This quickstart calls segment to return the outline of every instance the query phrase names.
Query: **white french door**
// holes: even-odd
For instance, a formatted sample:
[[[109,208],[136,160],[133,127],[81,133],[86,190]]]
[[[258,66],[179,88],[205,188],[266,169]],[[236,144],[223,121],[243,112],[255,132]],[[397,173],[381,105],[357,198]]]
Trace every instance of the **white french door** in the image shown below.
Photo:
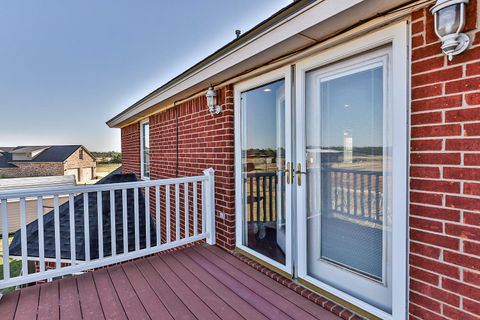
[[[406,280],[407,235],[406,231],[407,189],[407,29],[404,21],[295,63],[295,84],[291,78],[291,65],[236,84],[235,87],[236,244],[238,248],[272,266],[381,318],[388,319],[404,319],[406,314]],[[293,105],[291,93],[294,85],[295,98]]]
[[[406,97],[406,47],[399,50],[399,40],[394,37],[398,27],[360,39],[296,63],[296,160],[299,166],[296,173],[301,179],[296,188],[296,206],[298,257],[298,277],[351,303],[377,316],[384,318],[403,318],[405,310],[406,220],[406,151],[407,120]]]
[[[291,239],[292,229],[291,222],[292,162],[291,81],[290,68],[286,67],[241,83],[235,86],[236,185],[236,209],[237,213],[236,224],[236,243],[237,247],[248,253],[289,274],[292,274],[292,243]]]

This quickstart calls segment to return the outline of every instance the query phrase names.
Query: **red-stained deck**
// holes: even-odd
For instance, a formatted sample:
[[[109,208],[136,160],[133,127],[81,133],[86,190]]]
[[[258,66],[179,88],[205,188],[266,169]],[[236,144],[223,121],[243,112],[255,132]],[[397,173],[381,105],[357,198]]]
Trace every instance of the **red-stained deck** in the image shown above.
[[[226,252],[216,247],[203,245],[138,260],[45,284],[30,287],[7,294],[0,301],[0,319],[7,319],[179,319],[233,319],[318,319],[327,320],[339,318],[314,303],[245,264]]]

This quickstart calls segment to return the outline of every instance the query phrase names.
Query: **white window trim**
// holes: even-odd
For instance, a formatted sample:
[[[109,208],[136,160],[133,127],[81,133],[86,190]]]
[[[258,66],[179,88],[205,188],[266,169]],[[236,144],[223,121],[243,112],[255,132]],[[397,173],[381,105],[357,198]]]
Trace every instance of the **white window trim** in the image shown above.
[[[242,156],[241,103],[240,98],[242,92],[285,78],[285,107],[287,111],[287,118],[290,118],[291,104],[291,71],[290,66],[287,66],[237,84],[234,88],[235,142],[235,203],[236,243],[236,247],[291,275],[293,270],[292,241],[292,225],[291,210],[286,209],[286,244],[285,265],[282,264],[243,245],[243,225],[242,227],[243,215],[242,182]],[[285,141],[291,141],[292,138],[286,130]],[[285,193],[289,196],[288,189]]]
[[[408,153],[408,101],[408,55],[409,49],[408,34],[408,26],[405,20],[398,23],[349,42],[325,51],[319,54],[305,59],[296,64],[296,102],[297,114],[303,114],[300,108],[304,108],[304,94],[299,94],[305,87],[305,72],[320,67],[351,57],[388,44],[392,45],[392,71],[393,77],[392,106],[394,122],[393,133],[395,143],[392,150],[392,156],[395,161],[392,178],[395,182],[392,188],[394,211],[392,226],[392,314],[387,313],[363,301],[307,275],[306,268],[306,251],[304,247],[306,243],[306,226],[302,218],[297,216],[297,237],[303,237],[298,242],[298,254],[299,268],[297,276],[376,316],[385,319],[405,319],[407,315],[407,274],[408,240],[407,225],[408,199],[407,195],[408,163],[407,159]],[[305,144],[305,137],[297,134],[297,160],[302,158],[299,153]],[[305,120],[298,116],[295,123],[300,128],[305,127]],[[305,189],[301,186],[297,191],[297,200],[305,196]]]
[[[145,119],[141,121],[140,122],[140,159],[141,179],[144,180],[150,180],[150,175],[149,177],[145,177],[144,174],[144,151],[143,153],[144,147],[144,134],[143,125],[145,124],[149,124],[149,119]],[[149,129],[149,133],[150,135],[150,131]],[[148,173],[151,174],[151,173],[152,172]]]

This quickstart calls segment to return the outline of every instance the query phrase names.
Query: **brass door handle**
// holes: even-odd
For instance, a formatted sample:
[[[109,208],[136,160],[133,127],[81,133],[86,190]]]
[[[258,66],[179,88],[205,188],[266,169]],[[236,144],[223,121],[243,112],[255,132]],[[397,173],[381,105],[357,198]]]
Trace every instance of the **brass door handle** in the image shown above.
[[[297,185],[300,186],[301,186],[302,180],[301,175],[304,174],[306,175],[306,172],[302,172],[302,168],[301,163],[298,163],[297,166],[296,174],[297,176]]]
[[[285,169],[286,175],[286,183],[289,184],[290,184],[291,168],[291,163],[289,162],[287,162],[286,167],[286,171]]]

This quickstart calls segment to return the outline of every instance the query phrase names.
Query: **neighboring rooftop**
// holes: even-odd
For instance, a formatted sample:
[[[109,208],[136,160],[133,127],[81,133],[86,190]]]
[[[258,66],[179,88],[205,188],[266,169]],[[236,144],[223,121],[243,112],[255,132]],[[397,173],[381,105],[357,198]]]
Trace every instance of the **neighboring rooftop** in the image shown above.
[[[82,147],[87,152],[90,154],[82,145],[54,145],[52,146],[28,146],[6,147],[0,147],[0,168],[15,167],[14,163],[35,162],[63,162],[69,158],[76,150]],[[19,157],[24,154],[30,154],[31,158],[25,157]]]
[[[4,179],[0,179],[0,191],[4,191],[18,189],[43,188],[47,187],[70,186],[76,186],[75,176],[71,175],[65,175],[63,176],[54,176],[36,177],[14,178]]]

